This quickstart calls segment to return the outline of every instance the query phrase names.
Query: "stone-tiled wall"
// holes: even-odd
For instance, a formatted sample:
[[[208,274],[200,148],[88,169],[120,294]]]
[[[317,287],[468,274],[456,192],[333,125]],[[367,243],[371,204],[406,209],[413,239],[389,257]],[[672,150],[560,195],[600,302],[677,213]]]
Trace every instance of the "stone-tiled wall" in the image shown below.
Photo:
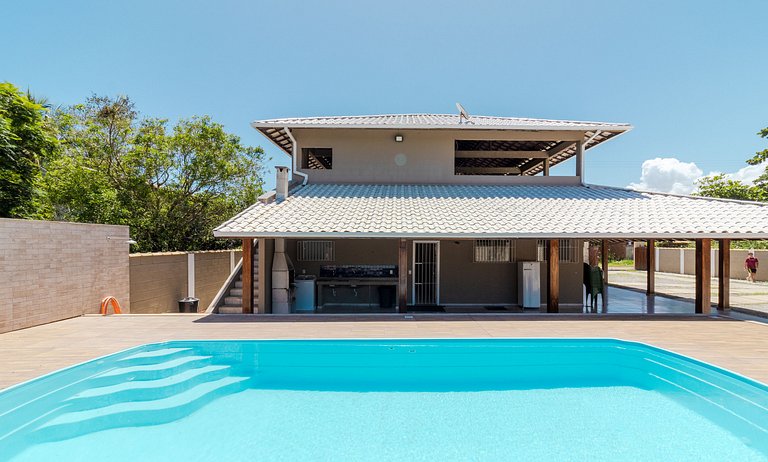
[[[194,296],[199,299],[199,311],[204,311],[230,274],[231,252],[234,252],[234,262],[240,261],[241,251],[226,251],[178,252],[136,254],[130,255],[130,285],[132,308],[132,313],[155,313],[176,312],[178,308],[178,300],[188,295],[188,254],[194,254],[195,282]]]
[[[98,313],[101,300],[106,296],[116,296],[124,312],[130,312],[129,274],[129,230],[127,226],[102,225],[26,220],[0,219],[0,333],[34,326],[90,313]]]

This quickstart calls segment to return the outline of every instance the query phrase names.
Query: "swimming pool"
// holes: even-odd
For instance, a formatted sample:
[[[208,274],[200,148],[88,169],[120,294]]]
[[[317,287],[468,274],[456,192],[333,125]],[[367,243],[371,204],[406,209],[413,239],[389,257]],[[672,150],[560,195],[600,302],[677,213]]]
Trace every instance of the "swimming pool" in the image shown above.
[[[0,392],[0,457],[15,460],[164,460],[591,460],[730,460],[747,461],[768,460],[768,387],[732,373],[652,346],[616,340],[518,339],[465,340],[408,340],[185,341],[146,345],[75,366]]]

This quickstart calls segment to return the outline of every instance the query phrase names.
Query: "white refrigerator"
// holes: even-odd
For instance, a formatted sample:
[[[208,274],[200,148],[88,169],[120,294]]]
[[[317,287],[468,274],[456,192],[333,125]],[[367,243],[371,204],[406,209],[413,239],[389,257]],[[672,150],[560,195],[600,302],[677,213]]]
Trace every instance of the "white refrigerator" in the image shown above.
[[[540,309],[540,288],[540,262],[518,262],[518,304],[523,308],[531,308]]]

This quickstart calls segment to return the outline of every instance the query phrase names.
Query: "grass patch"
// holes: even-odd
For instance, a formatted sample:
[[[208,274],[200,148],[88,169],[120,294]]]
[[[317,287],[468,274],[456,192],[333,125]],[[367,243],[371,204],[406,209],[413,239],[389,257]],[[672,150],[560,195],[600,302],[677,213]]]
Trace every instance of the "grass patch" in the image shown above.
[[[634,267],[634,260],[626,259],[622,259],[624,260],[619,260],[609,261],[609,266],[631,267]]]

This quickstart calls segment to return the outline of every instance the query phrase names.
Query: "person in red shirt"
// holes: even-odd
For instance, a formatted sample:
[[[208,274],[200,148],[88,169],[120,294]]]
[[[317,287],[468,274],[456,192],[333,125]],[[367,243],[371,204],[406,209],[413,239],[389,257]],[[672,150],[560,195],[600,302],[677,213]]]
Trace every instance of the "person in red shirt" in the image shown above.
[[[759,262],[757,258],[755,258],[753,253],[749,252],[744,266],[747,271],[747,276],[746,280],[754,283]]]

